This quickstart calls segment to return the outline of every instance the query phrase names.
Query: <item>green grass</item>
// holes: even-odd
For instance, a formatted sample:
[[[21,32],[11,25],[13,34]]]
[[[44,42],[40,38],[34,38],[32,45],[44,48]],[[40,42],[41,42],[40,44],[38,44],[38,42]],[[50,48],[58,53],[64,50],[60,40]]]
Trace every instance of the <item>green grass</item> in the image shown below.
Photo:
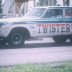
[[[34,64],[23,64],[10,66],[1,66],[0,68],[0,72],[72,72],[72,61],[67,61],[63,62],[59,62],[47,63],[40,63],[36,64],[38,63]]]

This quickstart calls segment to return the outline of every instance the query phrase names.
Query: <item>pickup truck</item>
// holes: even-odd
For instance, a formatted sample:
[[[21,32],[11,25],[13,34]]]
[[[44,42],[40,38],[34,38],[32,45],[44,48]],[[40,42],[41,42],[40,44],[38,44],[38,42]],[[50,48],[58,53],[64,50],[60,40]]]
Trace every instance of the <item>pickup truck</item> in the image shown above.
[[[35,7],[28,12],[23,17],[19,17],[4,19],[0,19],[0,44],[5,44],[7,41],[9,45],[14,46],[22,46],[24,44],[25,40],[32,38],[39,38],[52,37],[55,42],[58,43],[62,43],[66,42],[66,39],[70,39],[70,42],[72,42],[72,7],[61,7],[57,6],[59,7]]]

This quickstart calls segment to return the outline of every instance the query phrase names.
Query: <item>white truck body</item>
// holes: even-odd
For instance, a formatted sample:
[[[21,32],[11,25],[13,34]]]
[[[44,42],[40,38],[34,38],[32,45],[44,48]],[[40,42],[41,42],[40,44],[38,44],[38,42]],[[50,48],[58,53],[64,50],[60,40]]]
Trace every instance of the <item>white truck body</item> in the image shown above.
[[[16,18],[2,19],[0,21],[0,36],[6,38],[7,38],[13,29],[20,28],[20,29],[22,28],[27,29],[28,33],[29,31],[30,37],[47,37],[62,36],[68,36],[69,34],[69,37],[72,33],[72,7],[37,7],[35,8],[28,13],[23,17]]]

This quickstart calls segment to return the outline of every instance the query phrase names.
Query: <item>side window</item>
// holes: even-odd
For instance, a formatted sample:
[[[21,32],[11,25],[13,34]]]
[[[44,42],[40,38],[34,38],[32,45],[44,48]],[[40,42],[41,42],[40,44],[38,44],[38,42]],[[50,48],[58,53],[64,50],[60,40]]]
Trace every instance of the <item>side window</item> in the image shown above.
[[[67,8],[69,9],[65,9],[65,17],[72,17],[72,8]]]
[[[63,16],[63,14],[62,9],[49,9],[44,16],[44,18],[54,18],[52,17],[58,18],[62,18]]]

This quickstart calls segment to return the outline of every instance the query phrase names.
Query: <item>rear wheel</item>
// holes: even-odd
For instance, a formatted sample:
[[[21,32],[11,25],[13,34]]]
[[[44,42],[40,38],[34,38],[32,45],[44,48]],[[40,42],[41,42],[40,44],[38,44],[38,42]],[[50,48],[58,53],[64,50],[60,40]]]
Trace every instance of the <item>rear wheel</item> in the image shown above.
[[[69,37],[71,44],[72,42],[72,35],[70,35]]]
[[[55,42],[58,43],[65,43],[67,38],[64,36],[55,36],[53,37],[52,37]]]
[[[16,46],[20,46],[24,45],[25,37],[21,30],[16,30],[18,31],[14,31],[9,35],[9,39],[8,42],[9,40],[9,45]]]

